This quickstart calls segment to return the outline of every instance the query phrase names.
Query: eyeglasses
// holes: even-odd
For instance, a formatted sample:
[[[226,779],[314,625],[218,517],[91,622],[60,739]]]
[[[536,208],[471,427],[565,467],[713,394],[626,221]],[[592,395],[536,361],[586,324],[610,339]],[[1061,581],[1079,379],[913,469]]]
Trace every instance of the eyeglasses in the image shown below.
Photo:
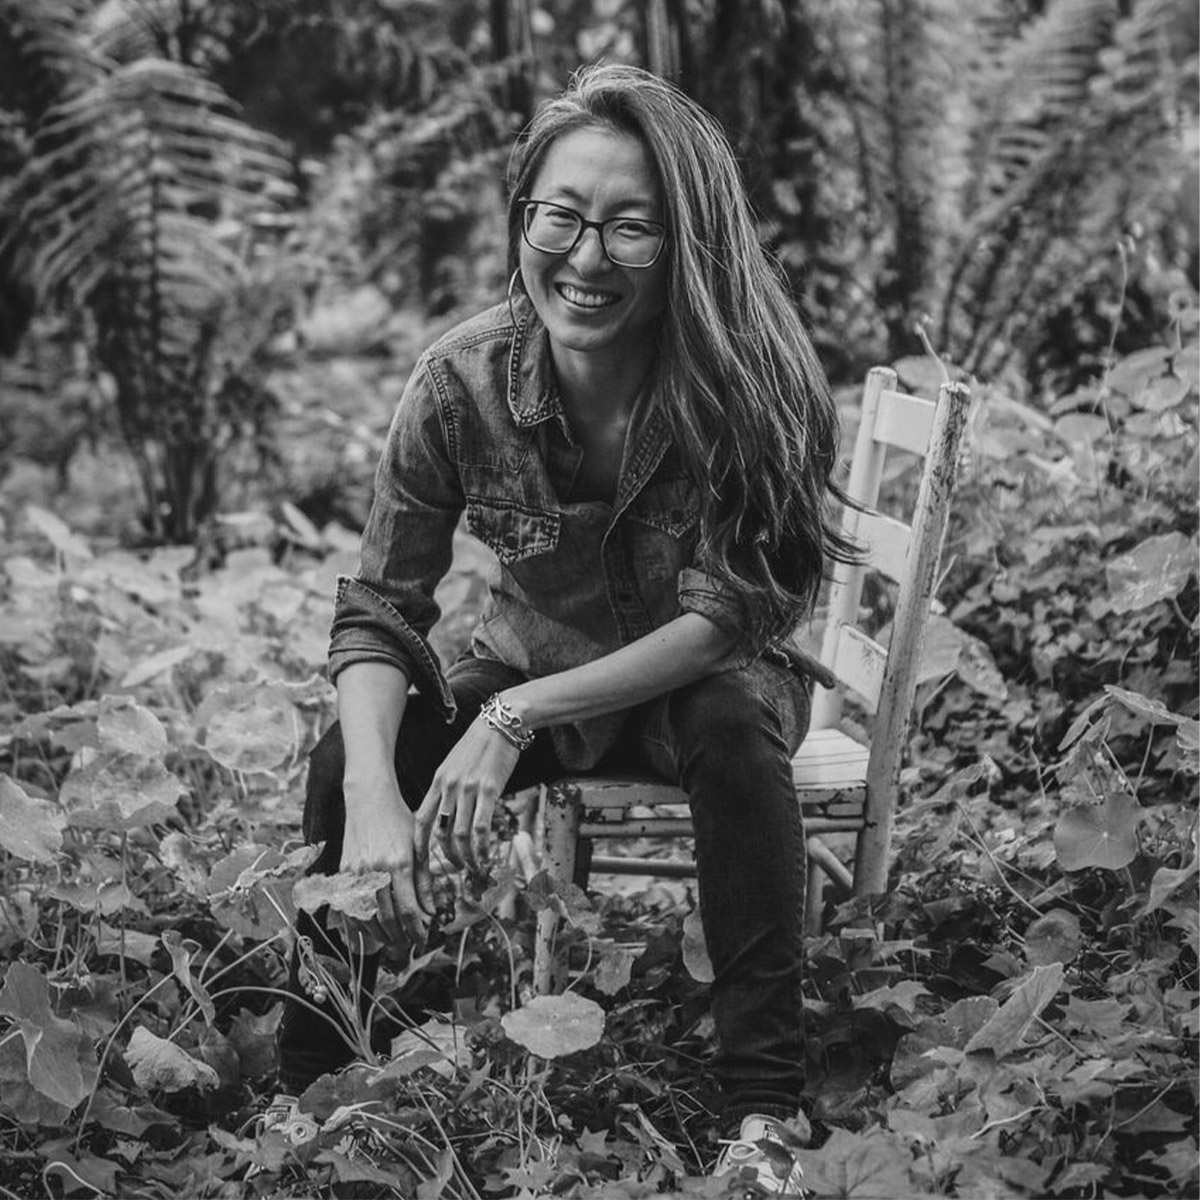
[[[550,202],[526,199],[518,202],[522,210],[522,231],[524,239],[531,248],[549,254],[569,254],[577,245],[585,230],[591,228],[597,230],[605,254],[615,265],[632,268],[646,268],[656,263],[665,242],[666,228],[661,222],[625,216],[611,218],[604,221],[590,221],[571,208]]]

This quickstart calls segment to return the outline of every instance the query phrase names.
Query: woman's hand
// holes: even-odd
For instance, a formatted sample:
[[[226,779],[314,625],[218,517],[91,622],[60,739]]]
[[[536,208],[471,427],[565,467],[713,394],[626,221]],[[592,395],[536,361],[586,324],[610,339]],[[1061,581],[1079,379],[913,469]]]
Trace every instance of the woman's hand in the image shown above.
[[[502,734],[492,729],[482,719],[475,719],[441,764],[416,815],[416,848],[419,861],[426,862],[431,834],[436,833],[451,863],[460,869],[468,865],[476,870],[487,857],[494,808],[506,787],[520,753]]]
[[[379,919],[384,937],[392,944],[401,945],[407,940],[415,944],[423,943],[433,909],[431,878],[424,857],[415,853],[415,818],[402,798],[391,763],[374,778],[358,780],[347,779],[344,786],[346,818],[340,870],[345,872],[386,871],[391,877],[390,886],[379,892]]]

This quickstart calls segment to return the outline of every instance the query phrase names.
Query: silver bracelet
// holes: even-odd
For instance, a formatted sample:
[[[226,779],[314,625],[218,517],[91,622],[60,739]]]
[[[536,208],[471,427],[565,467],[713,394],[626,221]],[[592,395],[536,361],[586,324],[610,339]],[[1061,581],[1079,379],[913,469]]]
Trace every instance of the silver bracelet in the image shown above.
[[[520,751],[528,749],[534,742],[534,731],[525,727],[521,717],[507,704],[503,701],[498,693],[494,693],[481,707],[479,715],[489,727],[499,733],[512,745]]]

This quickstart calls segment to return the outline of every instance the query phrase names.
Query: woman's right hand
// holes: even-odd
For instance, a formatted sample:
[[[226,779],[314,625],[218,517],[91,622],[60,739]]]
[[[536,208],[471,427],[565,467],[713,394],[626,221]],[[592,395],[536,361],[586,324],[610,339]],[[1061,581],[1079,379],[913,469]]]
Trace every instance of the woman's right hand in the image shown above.
[[[346,820],[340,870],[345,872],[386,871],[391,877],[390,885],[379,892],[379,919],[384,938],[394,945],[423,943],[433,909],[431,879],[426,862],[418,860],[415,851],[415,819],[402,797],[393,771],[389,769],[372,778],[357,780],[346,779],[344,787]]]

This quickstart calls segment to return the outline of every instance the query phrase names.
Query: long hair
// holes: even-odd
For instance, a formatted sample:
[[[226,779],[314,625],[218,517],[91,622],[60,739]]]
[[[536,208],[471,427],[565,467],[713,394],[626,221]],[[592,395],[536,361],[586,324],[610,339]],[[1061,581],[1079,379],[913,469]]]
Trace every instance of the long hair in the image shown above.
[[[759,244],[752,211],[733,151],[716,121],[674,86],[636,67],[606,63],[577,71],[565,92],[540,108],[515,148],[509,169],[509,269],[519,263],[520,216],[515,201],[525,196],[554,140],[579,128],[602,127],[633,135],[647,148],[658,178],[668,233],[667,299],[659,330],[657,370],[668,421],[686,468],[701,492],[700,565],[741,608],[744,632],[758,645],[787,632],[812,610],[829,560],[854,561],[857,548],[842,535],[830,501],[844,498],[833,480],[840,427],[828,383],[780,272]]]

